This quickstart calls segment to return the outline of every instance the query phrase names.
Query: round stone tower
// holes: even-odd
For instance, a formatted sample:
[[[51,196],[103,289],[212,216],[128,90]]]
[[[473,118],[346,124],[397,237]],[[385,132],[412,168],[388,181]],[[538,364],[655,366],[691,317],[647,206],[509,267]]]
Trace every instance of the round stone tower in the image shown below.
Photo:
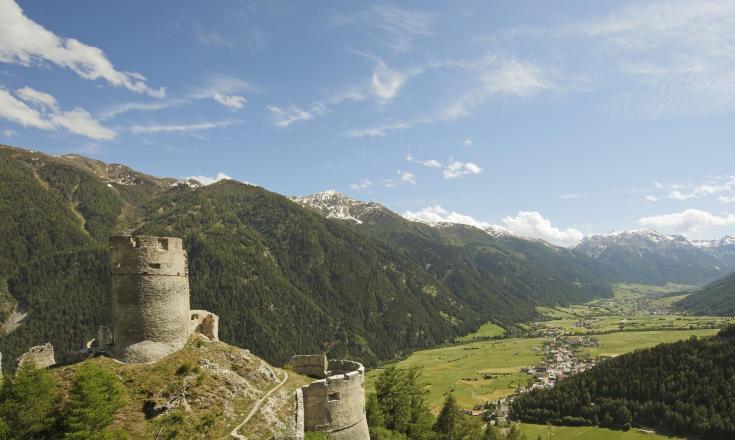
[[[183,347],[191,333],[189,319],[189,289],[186,256],[181,239],[170,237],[136,236],[115,236],[110,238],[110,256],[111,270],[113,343],[111,350],[114,356],[125,362],[142,363],[155,361]]]

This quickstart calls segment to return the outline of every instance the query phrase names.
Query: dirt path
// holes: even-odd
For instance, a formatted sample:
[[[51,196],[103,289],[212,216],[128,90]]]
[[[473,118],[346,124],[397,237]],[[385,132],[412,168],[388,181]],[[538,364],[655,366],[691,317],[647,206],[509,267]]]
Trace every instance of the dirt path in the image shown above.
[[[251,410],[243,421],[236,427],[231,431],[230,435],[232,439],[247,440],[245,436],[238,434],[238,431],[249,422],[250,419],[257,413],[264,401],[285,384],[289,377],[287,372],[283,370],[284,376],[281,382],[270,390],[254,404]]]

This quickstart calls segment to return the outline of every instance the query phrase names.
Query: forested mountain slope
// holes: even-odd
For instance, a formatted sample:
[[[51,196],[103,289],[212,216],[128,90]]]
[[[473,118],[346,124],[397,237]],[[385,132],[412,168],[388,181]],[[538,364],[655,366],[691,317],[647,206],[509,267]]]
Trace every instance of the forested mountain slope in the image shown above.
[[[597,425],[627,430],[631,426],[653,428],[660,432],[678,435],[695,435],[708,439],[735,439],[735,412],[732,407],[735,400],[735,327],[731,326],[713,337],[688,340],[661,345],[627,354],[600,363],[592,369],[558,382],[554,388],[547,390],[535,390],[514,400],[512,407],[512,417],[528,422],[579,425]]]
[[[735,315],[735,274],[734,274],[709,284],[700,290],[693,293],[682,300],[674,304],[674,307],[679,310],[700,315],[725,315],[730,316]]]
[[[226,342],[245,347],[272,362],[281,363],[294,353],[325,351],[334,356],[350,356],[370,364],[415,349],[438,344],[465,333],[490,320],[507,323],[531,318],[537,303],[572,301],[610,293],[603,277],[566,256],[558,260],[555,249],[518,250],[491,237],[452,233],[412,222],[382,210],[359,227],[322,216],[273,192],[233,181],[224,181],[208,186],[142,174],[121,165],[108,164],[78,156],[54,156],[8,147],[0,147],[0,234],[5,244],[0,250],[0,290],[6,334],[0,340],[6,367],[27,347],[51,341],[61,353],[72,351],[94,335],[97,325],[107,323],[108,284],[107,236],[120,233],[177,235],[183,237],[189,254],[192,308],[205,308],[220,315],[220,335]]]

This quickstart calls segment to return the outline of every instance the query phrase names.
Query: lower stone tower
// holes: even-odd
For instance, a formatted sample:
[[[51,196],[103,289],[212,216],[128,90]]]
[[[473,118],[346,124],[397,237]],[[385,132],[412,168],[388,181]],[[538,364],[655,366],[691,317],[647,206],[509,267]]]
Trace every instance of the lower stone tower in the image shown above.
[[[362,364],[347,360],[328,360],[322,355],[300,355],[292,357],[290,364],[297,373],[319,379],[301,388],[303,401],[303,417],[305,431],[317,431],[326,433],[331,440],[370,440],[365,411],[365,385],[364,368]]]
[[[113,355],[124,362],[142,363],[155,361],[183,347],[191,332],[189,290],[186,255],[180,238],[143,236],[112,236],[110,240],[110,255],[112,287],[112,335],[113,343],[110,349]]]

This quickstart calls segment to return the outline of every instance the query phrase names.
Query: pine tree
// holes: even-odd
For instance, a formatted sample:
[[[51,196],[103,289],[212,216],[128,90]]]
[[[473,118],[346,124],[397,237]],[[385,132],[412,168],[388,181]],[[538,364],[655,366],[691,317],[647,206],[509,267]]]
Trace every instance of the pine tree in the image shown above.
[[[27,362],[20,366],[15,378],[5,377],[0,394],[0,417],[7,432],[11,434],[13,438],[31,439],[40,438],[52,438],[57,429],[58,413],[58,407],[60,395],[58,385],[53,377],[47,369],[36,369],[32,362]]]
[[[96,364],[88,363],[82,366],[75,375],[69,394],[69,398],[65,413],[65,420],[67,428],[65,439],[70,440],[105,440],[115,438],[115,434],[104,430],[113,421],[115,413],[125,404],[125,389],[120,379],[111,371]]]
[[[442,408],[434,426],[433,430],[439,434],[439,438],[443,440],[455,440],[454,432],[455,432],[463,415],[461,409],[458,405],[455,397],[450,393],[446,397]]]

